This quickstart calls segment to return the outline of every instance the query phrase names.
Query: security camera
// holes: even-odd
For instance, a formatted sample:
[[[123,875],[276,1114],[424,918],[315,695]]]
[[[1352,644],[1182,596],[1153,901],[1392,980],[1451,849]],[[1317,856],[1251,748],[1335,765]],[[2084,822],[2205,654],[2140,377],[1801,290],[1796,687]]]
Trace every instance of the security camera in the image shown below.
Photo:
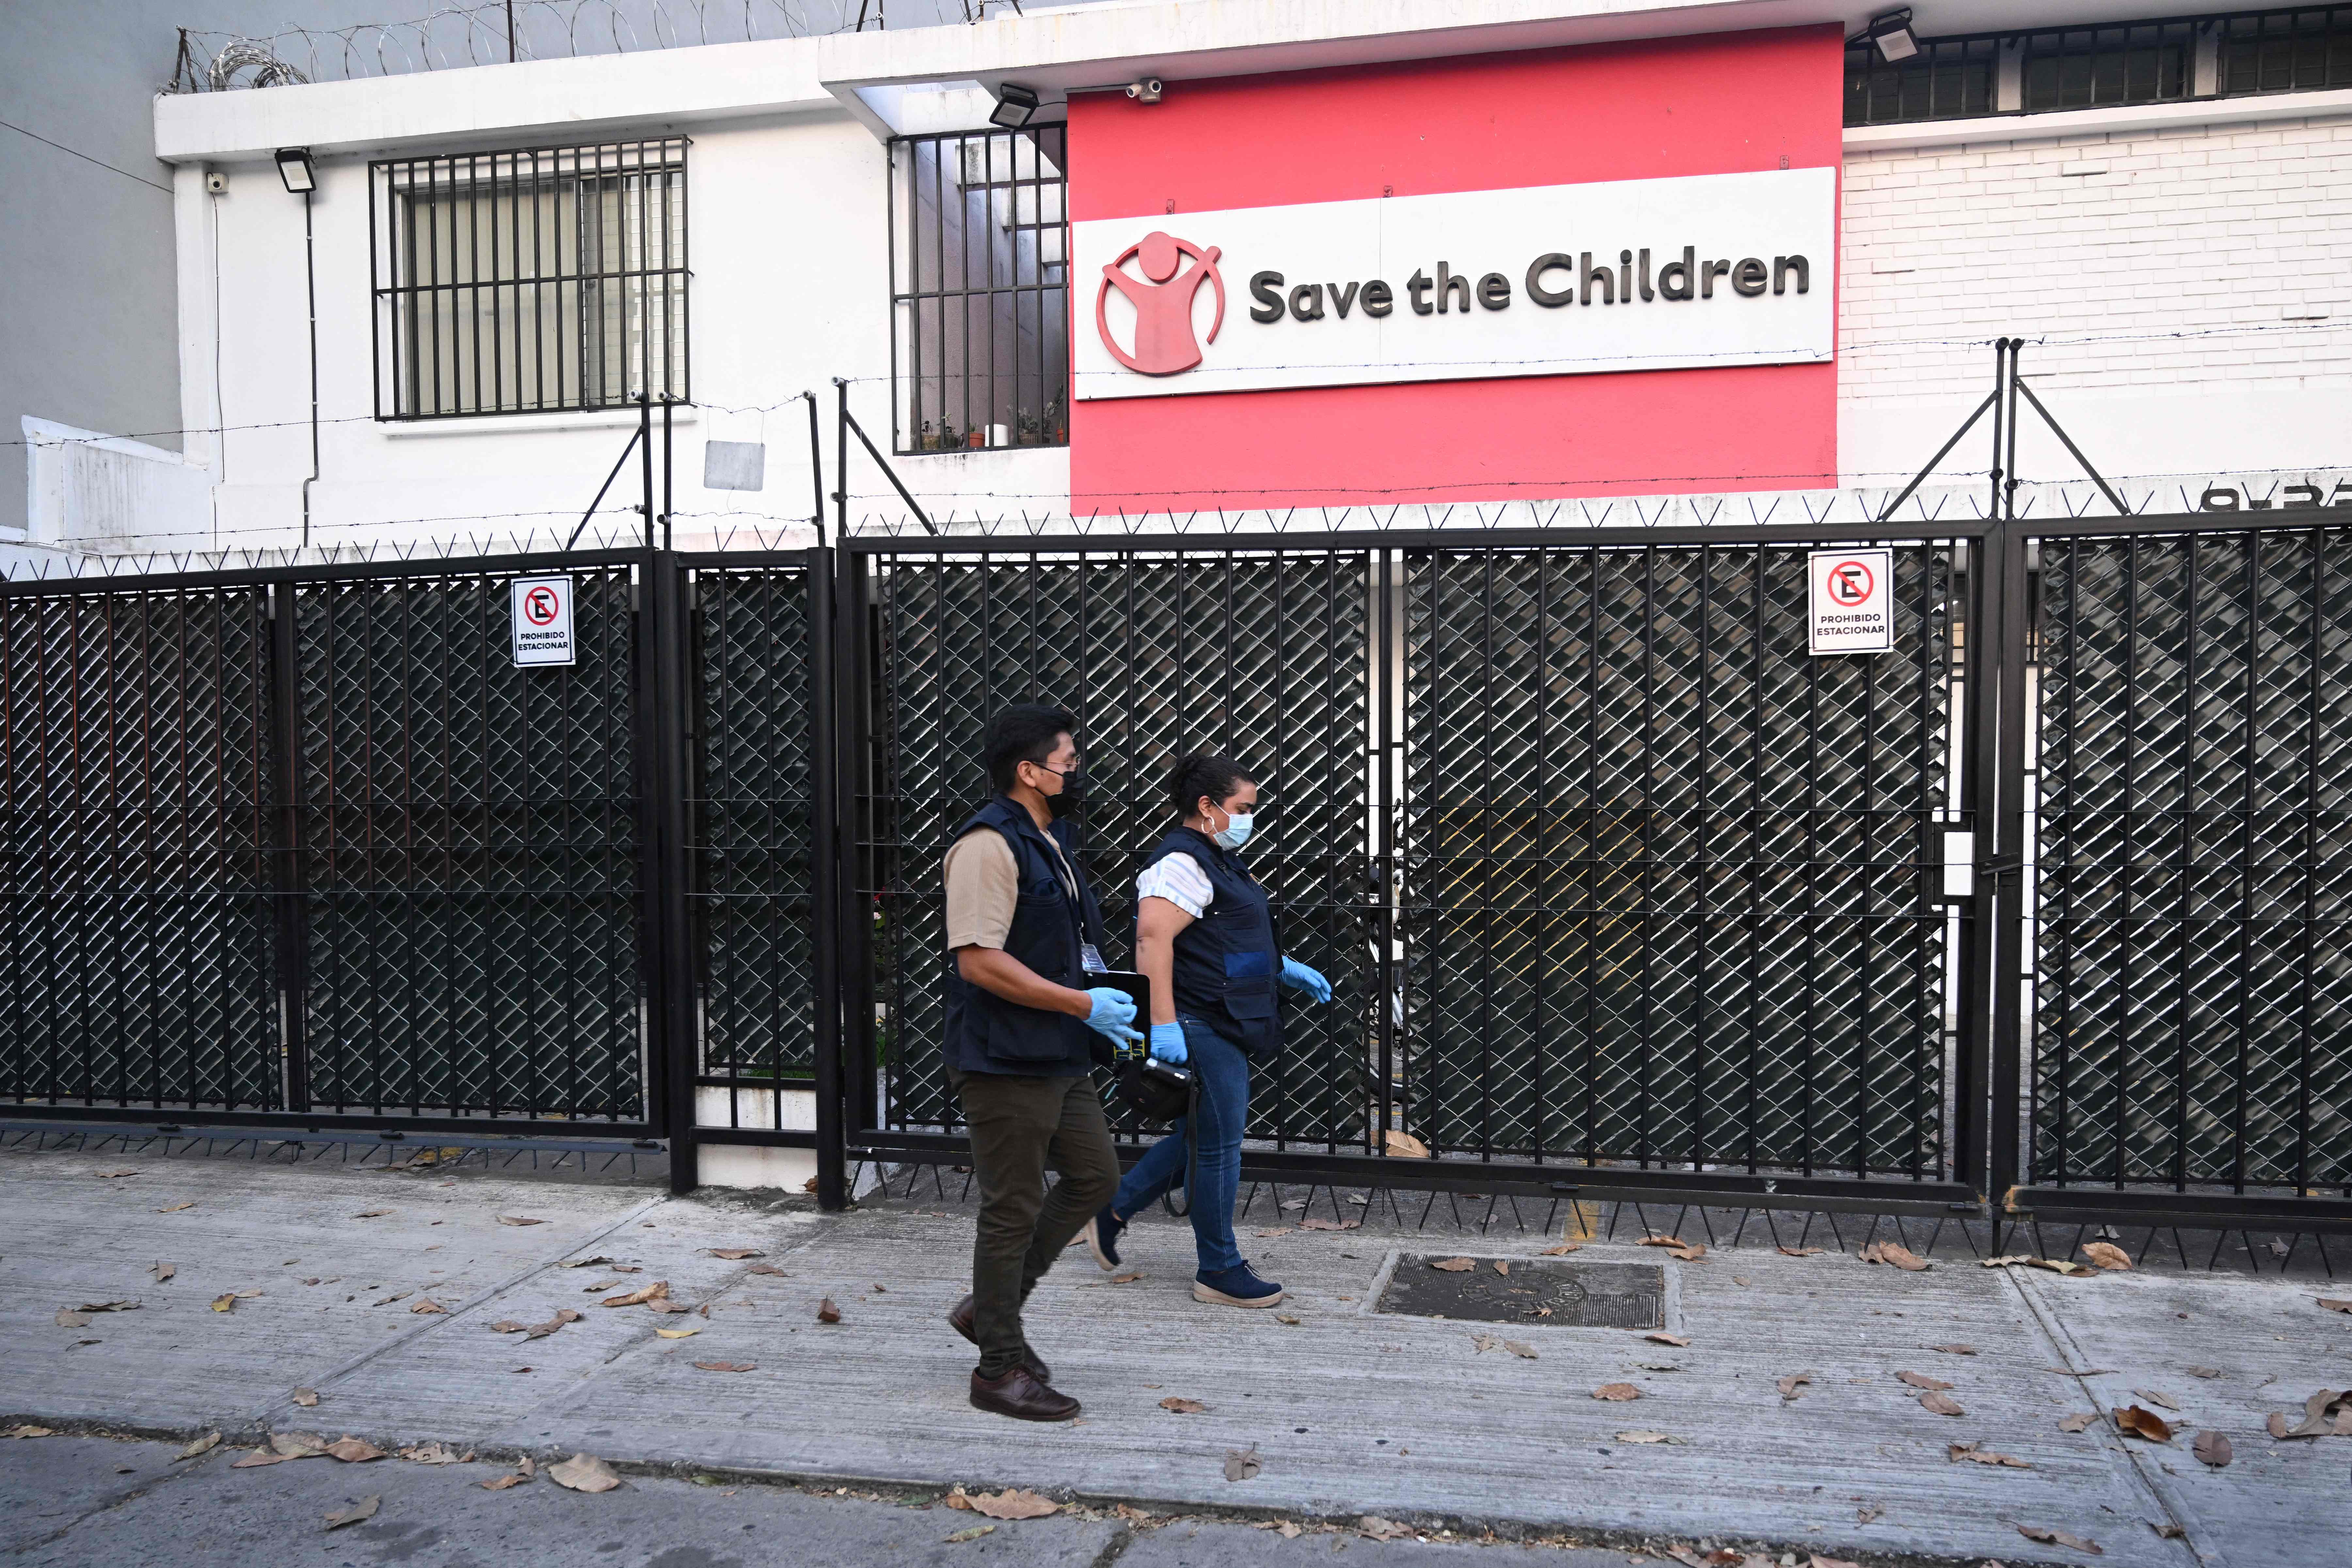
[[[205,185],[207,192],[214,195],[226,194],[229,188],[228,175],[225,172],[215,171],[206,171],[205,177]]]
[[[1144,79],[1129,84],[1125,90],[1129,99],[1142,104],[1155,104],[1160,100],[1163,89],[1161,81],[1156,78]]]

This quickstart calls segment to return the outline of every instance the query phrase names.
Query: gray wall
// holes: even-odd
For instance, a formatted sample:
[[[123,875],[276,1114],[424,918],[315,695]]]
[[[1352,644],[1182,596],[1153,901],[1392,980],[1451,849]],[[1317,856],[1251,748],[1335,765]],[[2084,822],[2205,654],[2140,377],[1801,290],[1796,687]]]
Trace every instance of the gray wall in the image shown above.
[[[289,27],[328,30],[437,11],[420,0],[0,0],[0,527],[25,525],[26,470],[20,417],[29,415],[180,448],[174,241],[171,168],[152,157],[152,98],[173,73],[179,30],[277,37],[280,55],[325,80],[343,76],[340,39],[290,36]],[[897,0],[890,7],[897,26],[961,19],[961,0]],[[636,14],[631,39],[656,37],[655,0],[617,0],[620,12]],[[526,38],[525,53],[568,53],[564,39]],[[436,35],[434,47],[462,61],[460,39]],[[396,58],[414,38],[383,38]],[[593,35],[579,38],[580,53],[601,52]],[[359,58],[383,58],[372,37]],[[769,5],[752,7],[764,25]]]

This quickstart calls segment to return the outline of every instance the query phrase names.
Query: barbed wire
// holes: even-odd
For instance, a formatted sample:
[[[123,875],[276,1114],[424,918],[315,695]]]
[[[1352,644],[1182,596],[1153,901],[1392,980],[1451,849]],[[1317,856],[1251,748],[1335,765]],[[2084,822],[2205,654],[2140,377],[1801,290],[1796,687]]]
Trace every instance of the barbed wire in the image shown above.
[[[2026,334],[2021,340],[2029,346],[2057,347],[2352,331],[2352,320],[2308,322],[2280,322],[2168,331]],[[184,426],[82,437],[14,437],[0,440],[0,447],[64,446],[228,434],[307,426],[312,422],[307,414],[298,417],[201,426]],[[1919,348],[1989,349],[1998,338],[1973,336],[1854,338],[1840,343],[1839,356]],[[699,401],[675,405],[701,414],[762,415],[776,413],[802,403],[808,394],[798,391],[775,402],[753,405],[729,405]],[[614,405],[594,409],[488,411],[472,417],[493,419],[546,414],[635,414],[635,405]],[[412,427],[418,422],[384,419],[373,413],[320,417],[319,425],[383,424]],[[913,378],[887,374],[840,377],[852,387],[898,384]],[[1351,368],[1426,368],[1438,361],[1353,362]],[[1286,369],[1337,368],[1331,365],[1300,363],[1257,368]],[[1523,365],[1586,362],[1526,361]],[[830,392],[816,390],[821,410]],[[2035,378],[2066,372],[2043,370]]]
[[[888,27],[886,0],[478,0],[476,4],[442,5],[421,16],[333,28],[291,24],[257,37],[182,27],[179,55],[166,92],[221,91],[404,75],[439,69],[646,51],[691,46],[767,41]],[[898,0],[901,28],[983,20],[990,7],[1019,11],[1018,0]]]

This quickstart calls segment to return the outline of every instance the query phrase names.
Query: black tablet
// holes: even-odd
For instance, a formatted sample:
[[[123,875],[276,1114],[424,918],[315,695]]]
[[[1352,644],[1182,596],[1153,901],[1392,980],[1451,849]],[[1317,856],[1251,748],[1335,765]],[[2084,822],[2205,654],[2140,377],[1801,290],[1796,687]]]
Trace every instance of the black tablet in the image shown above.
[[[1150,982],[1147,975],[1135,972],[1103,971],[1089,973],[1087,978],[1087,988],[1111,988],[1124,992],[1135,1001],[1137,1009],[1134,1026],[1138,1032],[1148,1036],[1150,1025]]]

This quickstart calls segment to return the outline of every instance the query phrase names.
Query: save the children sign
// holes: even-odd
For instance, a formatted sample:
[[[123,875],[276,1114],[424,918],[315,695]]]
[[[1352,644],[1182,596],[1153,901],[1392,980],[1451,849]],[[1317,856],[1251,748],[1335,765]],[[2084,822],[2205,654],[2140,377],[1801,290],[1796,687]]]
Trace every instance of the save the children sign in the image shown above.
[[[1085,222],[1073,226],[1073,269],[1084,304],[1075,353],[1076,397],[1096,399],[1296,387],[1829,361],[1833,356],[1836,172],[1826,167],[1355,200]]]

